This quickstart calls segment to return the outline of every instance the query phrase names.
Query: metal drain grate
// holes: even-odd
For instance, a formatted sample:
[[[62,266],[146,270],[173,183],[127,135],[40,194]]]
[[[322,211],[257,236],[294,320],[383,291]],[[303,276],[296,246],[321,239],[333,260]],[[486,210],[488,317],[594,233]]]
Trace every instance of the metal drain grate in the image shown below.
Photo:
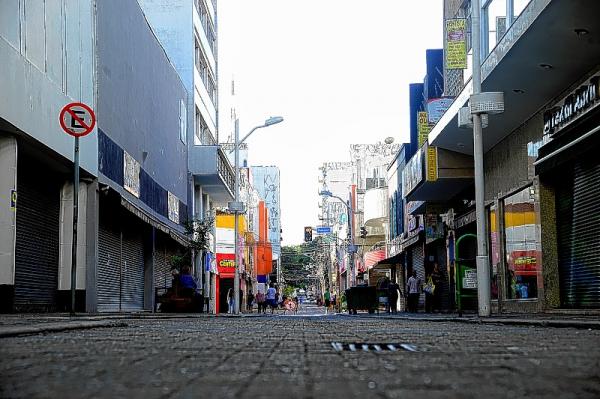
[[[359,351],[370,352],[368,351],[379,352],[386,352],[384,351],[392,352],[400,350],[403,350],[411,352],[416,352],[419,350],[415,345],[403,343],[376,343],[378,344],[370,343],[350,343],[330,342],[333,349],[339,352],[344,351],[358,352]]]

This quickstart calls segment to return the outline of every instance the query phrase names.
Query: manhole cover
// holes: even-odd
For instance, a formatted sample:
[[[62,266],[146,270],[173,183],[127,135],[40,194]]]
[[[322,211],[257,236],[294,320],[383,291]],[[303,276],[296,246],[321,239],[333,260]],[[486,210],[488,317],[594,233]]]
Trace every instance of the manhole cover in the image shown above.
[[[413,352],[417,352],[418,348],[414,345],[405,343],[349,343],[331,342],[332,347],[338,352],[345,351],[357,352],[360,351],[368,352],[371,351],[378,352],[382,352],[387,351],[392,352],[401,350]]]

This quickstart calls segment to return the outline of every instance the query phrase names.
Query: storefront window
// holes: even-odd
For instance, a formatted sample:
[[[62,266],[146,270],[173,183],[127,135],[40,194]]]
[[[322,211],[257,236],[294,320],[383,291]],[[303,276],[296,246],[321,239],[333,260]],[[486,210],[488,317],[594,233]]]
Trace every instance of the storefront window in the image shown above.
[[[541,256],[540,246],[537,239],[537,223],[534,208],[534,198],[532,187],[527,188],[509,197],[504,200],[504,220],[506,255],[507,260],[506,265],[506,286],[508,299],[520,299],[537,298],[538,287],[537,282],[539,271],[541,267]]]
[[[500,239],[498,230],[497,215],[497,211],[495,206],[491,206],[488,211],[489,219],[489,242],[490,254],[491,276],[491,295],[492,299],[498,299],[498,289],[499,285],[498,276],[498,270],[500,266]]]

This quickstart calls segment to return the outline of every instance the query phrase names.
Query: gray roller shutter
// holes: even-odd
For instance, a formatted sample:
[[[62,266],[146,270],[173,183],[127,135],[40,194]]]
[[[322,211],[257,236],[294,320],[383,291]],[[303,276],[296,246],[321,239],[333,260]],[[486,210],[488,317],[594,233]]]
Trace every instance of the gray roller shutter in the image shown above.
[[[121,275],[120,264],[121,260],[120,249],[120,231],[110,214],[106,208],[109,205],[103,205],[101,199],[99,230],[98,255],[97,295],[98,311],[103,312],[118,312],[120,309],[120,295]]]
[[[144,302],[144,251],[141,228],[134,228],[140,224],[136,223],[128,223],[123,227],[122,256],[122,282],[121,286],[122,292],[121,309],[124,311],[143,310]]]
[[[170,248],[168,244],[168,240],[165,236],[161,235],[157,237],[154,255],[154,284],[155,288],[168,288],[172,286],[171,269],[171,264],[170,260],[174,253]]]
[[[420,279],[422,283],[425,281],[424,256],[424,248],[422,243],[418,243],[411,248],[412,254],[412,264],[413,270],[415,270],[419,279]],[[419,306],[424,306],[424,295],[420,295],[419,302]]]
[[[562,306],[569,308],[600,308],[600,166],[596,157],[593,161],[590,157],[577,162],[556,187],[559,254],[559,271],[561,298]]]
[[[98,302],[98,312],[113,312],[142,310],[144,303],[144,255],[142,235],[143,227],[137,219],[123,210],[117,205],[112,205],[106,200],[101,200],[100,209],[97,290]]]
[[[56,307],[58,280],[59,248],[60,198],[60,184],[50,175],[43,174],[43,168],[33,172],[34,167],[26,166],[26,162],[19,159],[18,172],[18,199],[16,219],[15,276],[15,307],[17,311],[53,311]]]

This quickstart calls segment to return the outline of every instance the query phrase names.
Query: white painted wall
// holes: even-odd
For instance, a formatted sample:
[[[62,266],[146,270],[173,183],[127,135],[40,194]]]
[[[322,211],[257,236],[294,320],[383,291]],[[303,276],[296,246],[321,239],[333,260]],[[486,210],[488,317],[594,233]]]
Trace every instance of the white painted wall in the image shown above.
[[[61,191],[60,214],[59,247],[59,267],[58,290],[71,290],[71,263],[72,257],[73,227],[73,191],[74,185],[70,182],[66,182]],[[81,182],[79,189],[78,224],[77,247],[76,284],[76,289],[86,289],[86,252],[87,248],[86,244],[87,240],[87,197],[88,189],[87,184]]]
[[[16,211],[10,207],[11,201],[11,190],[16,190],[17,178],[17,142],[15,138],[11,136],[0,136],[0,284],[14,285],[14,276],[16,232]]]
[[[63,106],[71,102],[83,102],[95,109],[94,94],[94,33],[93,0],[0,0],[0,101],[0,117],[15,126],[27,135],[44,144],[69,160],[73,160],[73,138],[62,131],[58,121],[59,113]],[[95,131],[81,140],[80,161],[82,168],[97,176],[97,137]]]

